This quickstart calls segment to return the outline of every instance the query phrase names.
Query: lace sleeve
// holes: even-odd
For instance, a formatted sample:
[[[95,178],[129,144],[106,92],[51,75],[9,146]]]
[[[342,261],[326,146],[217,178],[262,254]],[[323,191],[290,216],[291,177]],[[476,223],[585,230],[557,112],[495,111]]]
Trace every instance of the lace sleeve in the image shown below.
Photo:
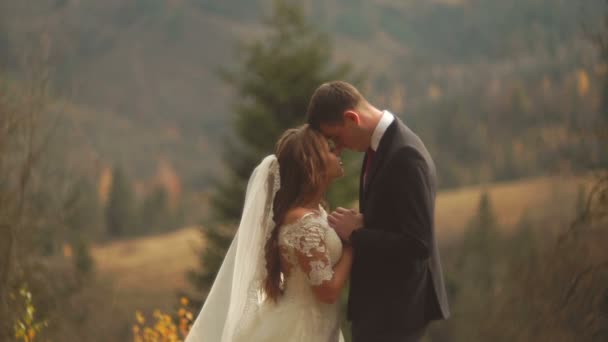
[[[304,220],[303,224],[295,230],[291,240],[299,266],[305,273],[311,285],[316,286],[327,280],[331,280],[333,276],[333,270],[331,260],[325,242],[325,232],[320,221],[313,219],[308,220]]]

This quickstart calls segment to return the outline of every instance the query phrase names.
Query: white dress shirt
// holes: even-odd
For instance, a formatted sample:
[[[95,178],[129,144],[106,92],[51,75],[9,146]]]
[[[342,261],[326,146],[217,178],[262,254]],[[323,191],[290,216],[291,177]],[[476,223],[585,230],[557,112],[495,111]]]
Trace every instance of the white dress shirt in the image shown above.
[[[371,143],[370,147],[371,147],[373,151],[377,151],[380,142],[387,129],[394,120],[395,119],[393,114],[386,110],[384,110],[382,116],[380,120],[375,128],[371,138]]]

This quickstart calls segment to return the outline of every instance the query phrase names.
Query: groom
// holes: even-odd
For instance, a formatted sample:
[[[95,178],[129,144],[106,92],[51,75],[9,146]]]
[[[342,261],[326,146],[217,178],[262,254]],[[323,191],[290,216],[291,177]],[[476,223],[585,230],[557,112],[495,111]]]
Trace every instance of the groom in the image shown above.
[[[449,312],[434,228],[434,213],[436,186],[436,174],[433,160],[419,137],[398,118],[389,112],[380,110],[371,105],[353,86],[341,80],[320,85],[310,100],[307,116],[309,124],[335,143],[337,154],[344,148],[365,153],[360,180],[359,211],[339,208],[328,217],[330,224],[344,241],[352,243],[355,257],[352,268],[348,306],[348,318],[352,323],[353,342],[391,342],[420,341],[430,321],[448,318]]]

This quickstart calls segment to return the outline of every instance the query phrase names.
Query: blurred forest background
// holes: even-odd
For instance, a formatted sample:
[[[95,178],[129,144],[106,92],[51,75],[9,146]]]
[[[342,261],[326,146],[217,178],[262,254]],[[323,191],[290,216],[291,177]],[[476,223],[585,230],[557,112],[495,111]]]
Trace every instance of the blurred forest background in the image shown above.
[[[291,1],[253,0],[0,0],[0,341],[174,341],[184,337],[191,315],[199,310],[239,219],[245,183],[255,164],[271,150],[281,131],[303,122],[307,102],[317,84],[338,78],[354,82],[373,104],[396,114],[423,138],[437,165],[441,190],[437,202],[437,230],[452,311],[450,320],[433,324],[424,341],[608,341],[608,177],[608,3],[602,0],[372,0]],[[347,177],[337,182],[328,195],[329,205],[355,206],[361,155],[345,153]]]

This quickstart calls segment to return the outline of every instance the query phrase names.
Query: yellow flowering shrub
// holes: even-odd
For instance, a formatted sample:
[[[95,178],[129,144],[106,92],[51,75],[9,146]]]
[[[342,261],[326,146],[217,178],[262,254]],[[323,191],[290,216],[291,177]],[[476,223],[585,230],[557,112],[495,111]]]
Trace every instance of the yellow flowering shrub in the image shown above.
[[[136,322],[133,326],[133,332],[134,342],[183,342],[189,331],[193,322],[193,316],[191,312],[186,309],[189,300],[185,297],[180,299],[180,308],[178,309],[176,321],[171,315],[163,313],[159,310],[154,310],[153,315],[154,320],[149,327],[143,313],[136,310],[135,316]]]
[[[35,313],[35,308],[32,301],[32,295],[25,285],[19,291],[18,295],[23,304],[23,312],[19,315],[14,324],[14,334],[16,341],[29,342],[33,342],[42,329],[48,325],[46,321],[37,322],[34,315]],[[15,300],[17,300],[16,295],[10,296]]]

